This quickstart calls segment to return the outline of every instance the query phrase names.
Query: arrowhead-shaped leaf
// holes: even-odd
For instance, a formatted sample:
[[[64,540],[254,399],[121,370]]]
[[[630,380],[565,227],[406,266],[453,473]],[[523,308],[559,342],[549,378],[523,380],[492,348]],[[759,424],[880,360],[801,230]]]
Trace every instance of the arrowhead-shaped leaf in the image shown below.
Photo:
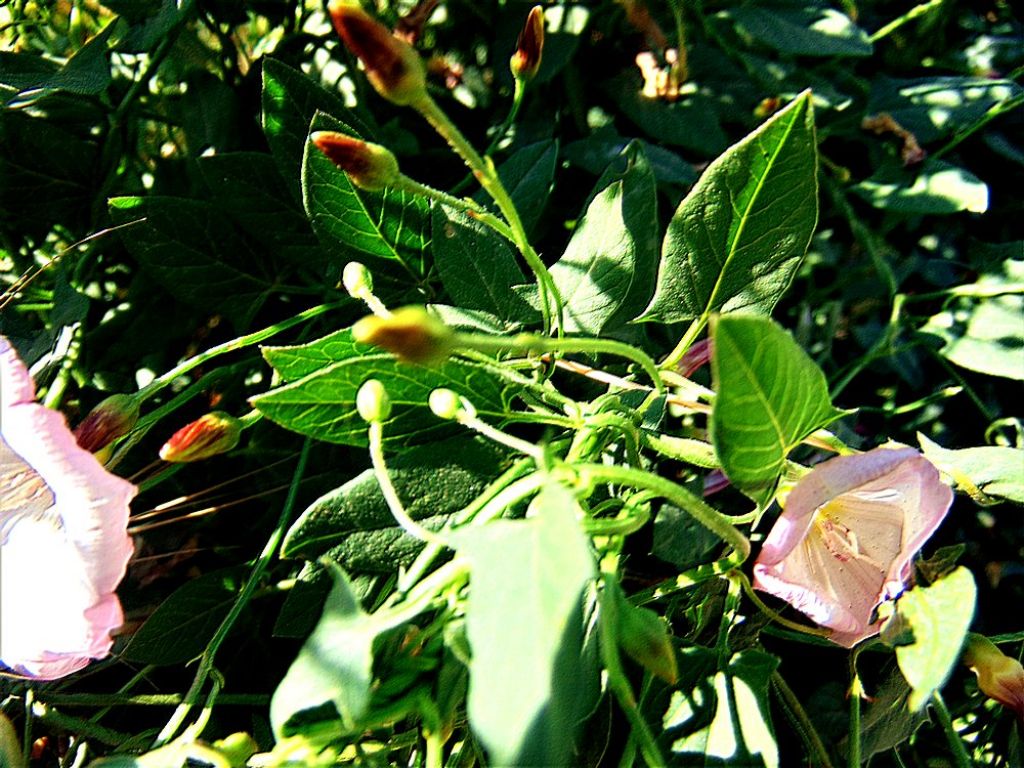
[[[808,247],[818,216],[817,159],[811,95],[808,91],[714,161],[676,210],[664,239],[656,293],[639,320],[669,323],[704,317],[713,312],[751,311],[768,314],[788,287]]]

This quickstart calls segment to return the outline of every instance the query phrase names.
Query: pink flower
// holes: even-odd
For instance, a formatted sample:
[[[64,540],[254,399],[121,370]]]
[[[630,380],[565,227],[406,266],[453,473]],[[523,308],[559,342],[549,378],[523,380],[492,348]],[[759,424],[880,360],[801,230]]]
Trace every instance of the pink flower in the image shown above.
[[[129,503],[138,491],[134,485],[107,472],[92,454],[78,446],[62,414],[34,403],[34,386],[27,370],[8,341],[0,335],[0,663],[14,673],[38,679],[54,679],[68,675],[109,654],[112,643],[111,632],[122,624],[123,616],[115,590],[124,575],[133,547],[126,531]]]
[[[880,622],[874,618],[875,609],[883,600],[897,597],[909,579],[913,557],[943,519],[952,502],[952,490],[940,481],[937,469],[913,448],[879,448],[863,454],[833,458],[812,469],[790,492],[785,509],[768,536],[754,567],[754,587],[783,599],[821,625],[833,629],[830,639],[848,648],[880,631]]]

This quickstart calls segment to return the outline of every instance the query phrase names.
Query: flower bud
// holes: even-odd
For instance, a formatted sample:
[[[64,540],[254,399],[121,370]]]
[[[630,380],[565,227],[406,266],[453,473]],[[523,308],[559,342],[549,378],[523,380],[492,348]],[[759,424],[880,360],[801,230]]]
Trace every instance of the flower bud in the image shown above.
[[[211,746],[227,759],[232,768],[244,768],[249,758],[259,751],[258,745],[250,734],[242,732],[236,732],[223,739],[215,741]]]
[[[517,48],[510,60],[510,69],[515,79],[528,81],[533,79],[537,73],[541,63],[544,41],[544,17],[542,7],[538,5],[532,8],[517,41]]]
[[[139,418],[139,404],[135,397],[124,394],[116,394],[106,398],[93,409],[75,428],[74,433],[77,444],[86,451],[96,454],[115,440],[129,433]]]
[[[335,131],[316,131],[309,137],[317,147],[322,152],[340,169],[345,172],[354,185],[367,191],[378,191],[395,182],[399,176],[399,166],[396,158],[389,150],[380,145],[368,142]]]
[[[164,461],[178,463],[198,461],[229,451],[238,444],[243,426],[240,420],[222,411],[213,411],[192,422],[179,430],[161,447],[159,455]]]
[[[665,622],[654,612],[644,608],[632,605],[623,599],[618,604],[618,642],[627,654],[653,674],[673,685],[678,679],[678,671],[675,653]]]
[[[362,61],[369,81],[381,96],[397,105],[403,106],[413,104],[426,96],[426,76],[424,64],[416,51],[406,42],[395,37],[382,25],[371,17],[352,0],[330,0],[328,8],[335,29],[351,52]]]
[[[462,403],[460,398],[457,393],[449,389],[442,388],[431,391],[428,402],[431,411],[440,418],[448,420],[455,419],[462,408]]]
[[[373,282],[372,275],[365,265],[359,262],[352,261],[347,263],[343,270],[342,281],[344,287],[347,293],[354,298],[360,298],[365,295],[373,292]]]
[[[357,392],[356,403],[357,410],[361,418],[367,422],[382,422],[389,418],[391,411],[391,401],[383,384],[378,379],[370,379],[363,383]]]
[[[368,343],[384,348],[406,362],[429,364],[442,361],[450,354],[454,343],[454,335],[450,329],[431,315],[423,307],[413,306],[399,309],[387,317],[369,316],[357,321],[352,328],[353,339],[359,343]]]
[[[962,661],[976,673],[979,689],[986,695],[1014,711],[1021,725],[1024,726],[1024,668],[1019,661],[1005,655],[987,638],[980,634],[970,633],[963,654]]]

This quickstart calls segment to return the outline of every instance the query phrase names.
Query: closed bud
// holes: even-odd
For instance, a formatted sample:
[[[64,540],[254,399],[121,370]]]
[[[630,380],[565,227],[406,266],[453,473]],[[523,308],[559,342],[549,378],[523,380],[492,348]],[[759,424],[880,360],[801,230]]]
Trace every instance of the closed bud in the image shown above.
[[[422,364],[436,363],[444,360],[451,352],[454,342],[454,335],[450,329],[431,315],[422,307],[414,306],[399,309],[387,317],[369,316],[357,321],[351,330],[355,342],[373,344],[391,352],[404,361]]]
[[[160,448],[159,457],[165,461],[176,463],[192,462],[204,459],[229,451],[237,445],[240,439],[242,428],[242,421],[224,412],[213,411],[192,422],[179,430]]]
[[[620,645],[627,654],[650,672],[670,684],[677,682],[678,670],[675,652],[665,623],[657,614],[645,608],[634,606],[624,599],[618,604],[618,640]]]
[[[259,751],[258,745],[250,734],[242,732],[237,732],[213,743],[213,748],[226,758],[232,768],[244,768],[250,758]]]
[[[365,265],[359,262],[352,261],[347,263],[343,270],[342,281],[344,287],[347,293],[354,298],[360,298],[373,292],[373,284],[372,275]]]
[[[397,160],[391,151],[380,145],[368,142],[335,131],[316,131],[310,137],[317,148],[322,152],[340,169],[345,172],[354,185],[367,191],[378,191],[395,182],[399,176],[399,168]]]
[[[129,433],[139,418],[139,403],[133,396],[122,394],[116,394],[106,398],[93,409],[75,428],[74,433],[77,444],[86,451],[96,454],[115,440]]]
[[[454,391],[444,388],[441,388],[431,391],[428,402],[431,411],[440,418],[448,420],[455,419],[462,408],[461,398]]]
[[[365,68],[368,79],[381,96],[397,105],[403,106],[413,104],[426,96],[426,74],[425,67],[418,53],[408,43],[395,37],[382,25],[351,0],[330,0],[328,8],[335,29],[350,51],[360,59]]]
[[[980,634],[970,633],[961,660],[976,673],[979,689],[987,696],[999,702],[1016,713],[1019,723],[1024,727],[1024,668],[1019,661],[1005,655],[987,638]]]
[[[544,18],[542,6],[535,6],[531,9],[517,42],[517,48],[510,60],[510,68],[514,77],[518,80],[531,80],[537,73],[541,63],[544,41]]]
[[[357,410],[361,418],[367,422],[382,422],[389,418],[391,411],[391,401],[383,384],[378,379],[370,379],[363,383],[357,392],[356,403]]]

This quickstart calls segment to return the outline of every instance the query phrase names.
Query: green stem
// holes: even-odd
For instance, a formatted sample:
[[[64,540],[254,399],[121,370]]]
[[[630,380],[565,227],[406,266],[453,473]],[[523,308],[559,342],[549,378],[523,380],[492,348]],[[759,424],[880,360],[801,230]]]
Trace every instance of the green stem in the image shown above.
[[[276,526],[255,563],[243,588],[228,614],[223,620],[202,654],[194,680],[183,701],[177,708],[154,742],[154,747],[162,746],[172,739],[199,698],[202,689],[211,674],[215,674],[214,665],[216,654],[254,593],[259,582],[278,549],[289,525],[298,492],[309,456],[311,441],[307,438],[303,444],[288,493]]]
[[[707,324],[708,317],[706,314],[694,320],[693,320],[676,346],[662,362],[659,367],[662,369],[671,369],[675,368],[692,345],[698,336]]]
[[[552,323],[552,304],[555,309],[554,313],[558,331],[563,329],[562,302],[549,271],[530,243],[515,205],[501,181],[493,163],[481,157],[454,124],[428,94],[424,93],[424,97],[412,105],[442,137],[462,159],[486,192],[492,197],[508,223],[515,242],[538,282],[545,333],[550,332]]]
[[[509,337],[503,337],[472,333],[456,333],[455,338],[455,346],[491,353],[506,351],[530,352],[539,354],[556,352],[561,353],[575,352],[587,354],[610,354],[630,360],[640,366],[650,377],[658,394],[664,394],[665,387],[654,361],[643,351],[624,343],[610,339],[571,337],[550,338],[533,334],[525,333]]]
[[[821,768],[833,768],[829,755],[815,727],[799,699],[777,670],[772,673],[771,680],[774,688],[784,703],[808,750]]]
[[[135,397],[141,402],[150,397],[177,379],[214,358],[258,343],[299,324],[331,311],[351,304],[351,300],[347,298],[341,301],[318,305],[303,311],[293,317],[260,330],[234,339],[211,348],[192,357],[155,379],[136,393]]]
[[[500,235],[515,244],[515,235],[509,226],[503,221],[469,198],[459,198],[437,189],[421,183],[401,173],[393,186],[400,189],[404,189],[414,194],[432,199],[462,212],[471,218],[478,220],[490,227]]]
[[[770,608],[759,598],[746,575],[738,571],[734,571],[726,575],[730,579],[739,583],[747,597],[759,610],[775,622],[794,631],[813,636],[826,638],[831,634],[831,630],[821,627],[812,627],[789,620]]]
[[[423,527],[410,517],[397,493],[388,473],[383,452],[383,424],[379,421],[373,421],[368,426],[369,449],[374,472],[383,495],[393,516],[402,529],[418,540],[441,546],[447,546],[447,542],[441,537]]]
[[[870,42],[875,43],[883,39],[907,23],[917,18],[942,5],[946,0],[930,0],[917,6],[916,6],[882,27],[870,36]]]
[[[602,607],[599,624],[601,636],[600,651],[608,680],[608,684],[631,725],[631,733],[648,765],[653,768],[665,765],[655,738],[639,709],[637,702],[622,666],[613,618],[614,609],[610,606],[612,591],[616,586],[613,581],[614,574],[604,573],[603,577],[604,587],[600,592]]]
[[[1024,93],[1008,99],[992,106],[981,116],[968,126],[958,131],[949,142],[932,154],[932,158],[937,159],[951,151],[961,143],[993,120],[1015,109],[1024,103]]]
[[[933,709],[945,734],[957,768],[972,768],[973,764],[966,750],[963,740],[957,732],[954,725],[949,711],[940,693],[936,691],[933,695],[932,702]]]
[[[848,750],[847,762],[848,768],[860,768],[861,764],[861,701],[864,691],[857,670],[857,662],[860,652],[860,648],[854,648],[850,660],[851,682],[849,693],[850,704],[849,721]]]
[[[590,479],[625,485],[639,489],[649,490],[685,511],[698,522],[729,545],[742,563],[750,553],[750,542],[740,531],[735,528],[729,518],[716,510],[685,488],[665,478],[631,467],[619,465],[591,464],[572,465],[572,470]]]

